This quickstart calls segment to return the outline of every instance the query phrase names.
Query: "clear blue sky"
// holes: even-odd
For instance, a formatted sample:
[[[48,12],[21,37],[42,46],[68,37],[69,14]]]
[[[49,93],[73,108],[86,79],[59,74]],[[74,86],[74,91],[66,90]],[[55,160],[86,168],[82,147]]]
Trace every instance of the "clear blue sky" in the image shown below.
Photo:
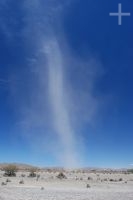
[[[70,160],[75,157],[74,153],[77,153],[82,166],[112,167],[129,167],[133,162],[133,70],[133,2],[126,0],[117,1],[115,0],[103,0],[99,1],[89,0],[71,0],[66,3],[60,0],[32,1],[2,0],[0,3],[0,162],[14,162],[29,163],[42,166],[52,166],[63,165],[69,154],[73,154]],[[122,26],[118,26],[118,21],[117,17],[110,17],[109,12],[117,12],[118,8],[118,3],[122,3],[122,11],[131,13],[131,17],[123,17],[122,22]],[[65,160],[60,162],[60,157]],[[62,87],[62,78],[64,84]]]

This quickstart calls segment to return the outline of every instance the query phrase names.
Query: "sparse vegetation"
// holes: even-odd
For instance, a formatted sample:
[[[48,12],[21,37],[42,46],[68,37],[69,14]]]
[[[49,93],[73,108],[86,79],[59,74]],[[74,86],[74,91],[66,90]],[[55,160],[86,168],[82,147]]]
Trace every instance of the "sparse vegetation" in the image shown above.
[[[19,184],[24,184],[24,182],[25,181],[21,180],[20,179]]]
[[[120,172],[115,172],[111,175],[108,173],[104,174],[103,172],[100,172],[96,174],[92,173],[82,173],[78,174],[77,172],[68,171],[67,169],[61,170],[56,169],[56,174],[54,174],[54,169],[52,174],[52,171],[47,171],[42,169],[41,171],[37,168],[31,167],[28,171],[24,169],[20,170],[19,166],[17,164],[19,171],[16,178],[8,177],[3,177],[3,172],[7,176],[13,176],[14,172],[16,174],[17,169],[11,165],[5,168],[3,164],[2,169],[4,168],[4,172],[0,171],[1,178],[0,185],[1,189],[0,191],[8,190],[8,188],[12,190],[17,188],[18,189],[22,188],[22,191],[26,188],[30,187],[31,190],[34,190],[35,188],[39,188],[38,193],[39,191],[42,196],[48,191],[45,192],[45,186],[51,187],[51,182],[52,184],[52,188],[57,188],[58,186],[62,188],[66,187],[68,190],[71,186],[77,190],[84,187],[85,190],[89,192],[93,191],[98,188],[103,189],[104,193],[108,186],[108,188],[114,188],[114,186],[121,187],[125,186],[125,190],[132,186],[131,180],[132,180],[133,175],[128,173],[127,175],[126,175]],[[30,178],[27,177],[32,177]],[[24,193],[23,196],[25,195]]]
[[[67,178],[64,173],[60,172],[57,176],[58,179],[67,179]]]
[[[116,181],[113,179],[108,180],[111,182],[112,182]]]
[[[8,182],[12,182],[11,181],[10,179],[6,179],[7,184]]]
[[[25,177],[25,174],[21,174],[21,177]]]
[[[129,168],[128,173],[133,173],[133,169],[130,169]]]
[[[88,180],[93,180],[92,177],[88,177]]]
[[[7,185],[7,183],[3,182],[1,184],[2,186]]]
[[[37,176],[36,171],[38,170],[35,168],[31,168],[30,171],[29,176],[27,176],[33,178]]]
[[[3,168],[4,172],[5,170],[4,176],[12,177],[16,176],[17,168],[15,165],[9,165]]]
[[[91,187],[88,183],[86,186],[86,188],[90,188]]]
[[[37,174],[36,177],[37,177],[36,180],[38,181],[40,177],[40,174]]]

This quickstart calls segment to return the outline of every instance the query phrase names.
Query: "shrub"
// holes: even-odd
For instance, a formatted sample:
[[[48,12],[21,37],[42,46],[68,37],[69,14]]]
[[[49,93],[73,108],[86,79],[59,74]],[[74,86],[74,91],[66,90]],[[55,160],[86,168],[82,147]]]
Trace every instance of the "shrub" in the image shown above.
[[[93,178],[92,177],[88,177],[88,180],[93,180]]]
[[[19,184],[24,184],[24,182],[25,181],[21,180],[20,179]]]
[[[17,168],[15,165],[9,165],[3,168],[4,172],[5,170],[4,176],[6,176],[11,177],[16,176]]]
[[[25,174],[21,174],[21,177],[25,177]]]
[[[11,180],[10,179],[6,179],[6,182],[11,182]]]
[[[3,182],[1,184],[2,186],[7,185],[7,183]]]
[[[128,173],[133,173],[133,169],[130,169],[129,168]]]
[[[90,188],[91,187],[88,183],[86,186],[86,188]]]
[[[40,177],[39,173],[38,175],[37,173],[36,178],[37,176],[36,180],[38,181]]]
[[[57,178],[62,179],[67,179],[67,178],[62,172],[58,174],[57,177]]]
[[[111,182],[112,182],[116,181],[113,179],[108,180]]]
[[[31,168],[30,171],[29,176],[27,176],[33,178],[37,176],[36,174],[36,170],[38,169],[35,168]]]

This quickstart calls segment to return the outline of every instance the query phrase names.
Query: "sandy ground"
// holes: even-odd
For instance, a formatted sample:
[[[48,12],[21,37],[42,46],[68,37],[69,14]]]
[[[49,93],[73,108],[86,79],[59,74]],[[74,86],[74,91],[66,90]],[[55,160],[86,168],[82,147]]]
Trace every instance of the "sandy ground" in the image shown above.
[[[3,177],[2,171],[0,174],[0,200],[72,200],[129,200],[133,200],[133,174],[115,174],[93,173],[79,173],[65,172],[67,179],[61,180],[56,177],[59,173],[50,173],[44,172],[40,173],[40,177],[38,180],[35,178],[29,178],[27,172],[18,172],[16,177],[7,178],[12,182],[8,182],[7,185],[1,185],[2,182],[6,182],[7,177]],[[24,180],[24,184],[19,184],[20,180]],[[21,177],[21,174],[25,174],[25,177]],[[88,183],[90,186],[88,189],[87,186]],[[120,181],[120,177],[122,180]],[[113,181],[110,180],[113,179]],[[89,176],[89,181],[88,179]]]

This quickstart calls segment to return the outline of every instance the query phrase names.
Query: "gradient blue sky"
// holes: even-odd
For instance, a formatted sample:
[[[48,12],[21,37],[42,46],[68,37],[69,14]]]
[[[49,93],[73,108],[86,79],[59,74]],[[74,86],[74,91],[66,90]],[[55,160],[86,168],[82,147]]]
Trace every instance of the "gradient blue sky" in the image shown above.
[[[62,69],[65,76],[69,99],[71,103],[67,103],[67,107],[62,103],[66,113],[67,109],[71,111],[67,115],[74,131],[74,144],[79,151],[78,156],[79,166],[114,167],[129,167],[133,162],[133,75],[133,2],[126,0],[117,1],[117,0],[102,1],[94,0],[70,0],[66,5],[65,1],[54,0],[38,1],[30,1],[6,0],[0,2],[0,107],[0,162],[15,162],[28,163],[43,166],[55,166],[63,164],[57,158],[62,147],[58,148],[60,143],[52,125],[51,121],[53,120],[51,105],[48,100],[48,69],[41,67],[47,65],[43,53],[41,45],[47,46],[46,43],[54,38],[58,41],[60,50],[64,65]],[[131,12],[131,16],[122,18],[122,26],[118,26],[118,21],[117,17],[109,17],[109,12],[116,12],[118,8],[118,3],[122,3],[124,12]],[[67,93],[64,88],[62,96]]]

